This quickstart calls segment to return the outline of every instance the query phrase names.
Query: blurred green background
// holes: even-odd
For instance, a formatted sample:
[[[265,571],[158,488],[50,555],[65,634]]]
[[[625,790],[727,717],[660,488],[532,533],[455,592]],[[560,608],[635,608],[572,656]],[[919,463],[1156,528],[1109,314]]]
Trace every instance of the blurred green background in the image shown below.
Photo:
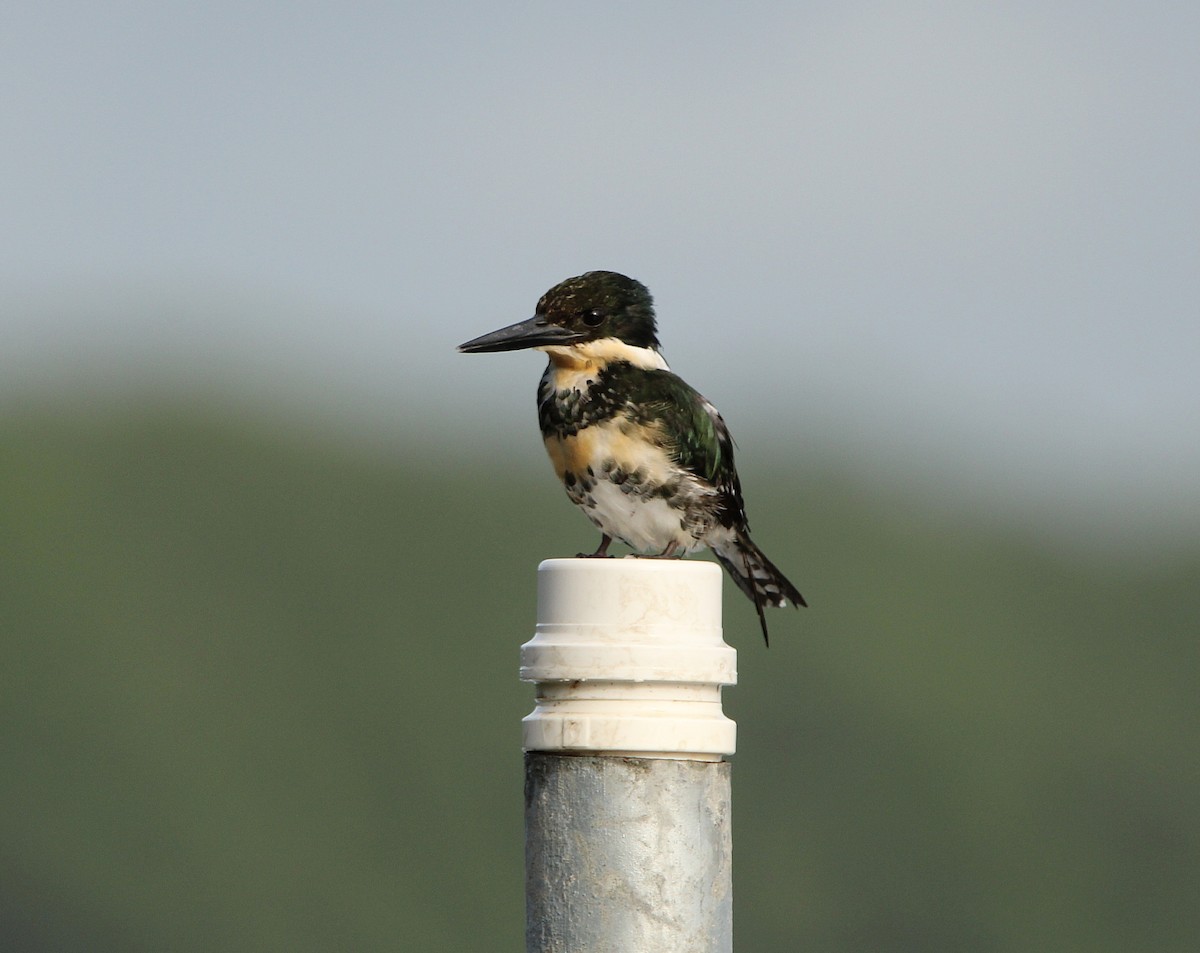
[[[15,950],[522,950],[523,941],[521,717],[531,708],[531,691],[516,679],[517,647],[532,634],[537,561],[591,545],[591,531],[533,455],[488,456],[418,437],[371,443],[223,401],[152,400],[145,391],[134,399],[31,403],[0,418],[2,704],[0,948]],[[1200,615],[1200,546],[1159,552],[1086,554],[1036,532],[974,518],[877,478],[812,465],[747,468],[747,495],[760,544],[800,582],[813,608],[773,614],[773,647],[761,647],[752,606],[726,585],[726,638],[739,649],[740,683],[725,699],[741,730],[734,774],[737,944],[744,950],[1188,950],[1200,932],[1196,623]]]

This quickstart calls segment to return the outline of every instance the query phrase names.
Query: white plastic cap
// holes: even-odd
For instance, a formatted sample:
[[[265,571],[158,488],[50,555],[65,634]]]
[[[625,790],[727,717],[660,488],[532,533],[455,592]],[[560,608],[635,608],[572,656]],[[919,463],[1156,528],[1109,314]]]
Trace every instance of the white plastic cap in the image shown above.
[[[736,651],[723,642],[721,627],[721,570],[716,564],[706,561],[627,559],[552,559],[541,562],[538,572],[538,619],[535,637],[521,648],[520,678],[536,684],[536,709],[523,720],[523,748],[529,750],[717,761],[735,750],[736,726],[721,710],[721,686],[736,684]]]

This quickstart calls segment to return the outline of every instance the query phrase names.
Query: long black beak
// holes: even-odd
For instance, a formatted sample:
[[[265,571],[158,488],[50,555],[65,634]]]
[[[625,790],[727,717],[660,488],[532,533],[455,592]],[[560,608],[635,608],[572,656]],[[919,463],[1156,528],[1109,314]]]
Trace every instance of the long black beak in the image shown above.
[[[550,323],[543,317],[536,316],[529,319],[478,337],[460,345],[457,350],[465,353],[496,352],[530,348],[547,345],[570,344],[583,339],[584,334]]]

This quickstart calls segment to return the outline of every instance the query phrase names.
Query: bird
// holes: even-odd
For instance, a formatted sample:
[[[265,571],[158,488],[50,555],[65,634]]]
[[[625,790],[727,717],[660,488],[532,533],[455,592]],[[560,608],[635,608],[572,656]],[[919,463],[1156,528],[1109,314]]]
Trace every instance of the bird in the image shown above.
[[[715,406],[670,369],[660,350],[653,298],[644,283],[613,271],[590,271],[556,284],[539,299],[532,317],[464,342],[458,352],[477,353],[532,349],[547,353],[548,361],[537,390],[538,419],[546,451],[567,494],[602,534],[597,550],[579,557],[605,557],[614,538],[638,553],[662,558],[683,556],[708,548],[755,607],[766,645],[770,644],[764,607],[808,606],[802,595],[752,541],[729,430]]]

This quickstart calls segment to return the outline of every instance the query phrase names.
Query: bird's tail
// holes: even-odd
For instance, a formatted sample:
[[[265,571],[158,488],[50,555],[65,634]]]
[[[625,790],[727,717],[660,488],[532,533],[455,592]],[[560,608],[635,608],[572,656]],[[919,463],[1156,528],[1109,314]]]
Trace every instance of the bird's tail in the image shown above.
[[[714,555],[740,588],[754,603],[760,620],[765,642],[770,645],[764,610],[764,606],[781,607],[790,604],[796,607],[808,605],[803,597],[793,584],[779,571],[744,532],[739,532],[726,544],[713,547]]]

